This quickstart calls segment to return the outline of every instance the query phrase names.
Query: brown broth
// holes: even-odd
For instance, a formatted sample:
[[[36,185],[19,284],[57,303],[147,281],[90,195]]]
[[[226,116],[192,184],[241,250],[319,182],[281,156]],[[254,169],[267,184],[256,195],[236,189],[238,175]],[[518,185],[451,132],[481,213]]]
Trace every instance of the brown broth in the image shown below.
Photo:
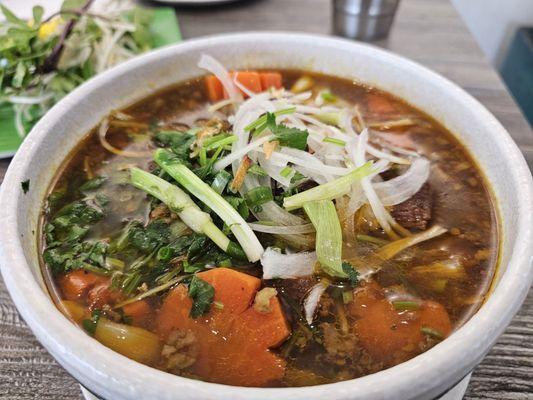
[[[406,116],[416,120],[415,126],[381,131],[385,140],[408,140],[415,149],[431,161],[432,165],[429,183],[432,191],[433,213],[431,224],[439,224],[447,228],[449,233],[409,249],[390,260],[382,263],[380,271],[367,283],[362,283],[353,294],[357,300],[377,309],[398,296],[409,296],[426,305],[432,302],[440,304],[449,316],[452,328],[456,329],[475,313],[487,295],[497,264],[499,242],[496,211],[483,175],[462,144],[438,122],[394,96],[347,80],[305,72],[314,79],[316,87],[324,87],[347,102],[357,105],[367,121],[384,121]],[[198,78],[168,87],[122,110],[141,125],[131,128],[111,125],[107,138],[112,145],[123,150],[146,151],[147,157],[131,158],[109,153],[100,144],[96,128],[75,148],[49,192],[65,191],[65,195],[55,203],[49,201],[44,209],[43,228],[62,206],[80,198],[78,187],[89,178],[102,175],[109,177],[97,193],[106,196],[106,217],[90,228],[86,238],[113,241],[129,221],[138,220],[145,224],[150,220],[151,202],[143,192],[127,185],[129,167],[154,168],[149,152],[156,147],[141,124],[151,127],[164,125],[166,129],[191,127],[208,116],[202,78]],[[317,282],[314,277],[289,281],[268,281],[263,283],[277,288],[293,334],[284,344],[270,351],[280,357],[286,365],[284,377],[260,386],[305,386],[356,378],[387,368],[414,356],[438,343],[440,339],[425,335],[416,348],[403,349],[393,354],[381,355],[365,348],[363,330],[358,324],[365,319],[352,303],[345,305],[339,297],[345,289],[330,288],[322,298],[317,318],[311,327],[304,327],[294,308],[301,305],[304,294]],[[345,243],[344,258],[359,263],[367,262],[377,247],[373,244],[359,240]],[[63,274],[53,276],[43,260],[42,267],[57,304],[66,298],[59,282]],[[395,110],[390,113],[375,113],[368,104],[372,96],[385,99]],[[420,317],[421,310],[397,312],[394,317],[403,324]],[[285,87],[289,87],[303,72],[285,69],[282,73]],[[166,291],[149,299],[154,316],[165,298]],[[387,239],[384,233],[363,224],[359,233],[372,235],[379,239]],[[187,368],[172,372],[185,376],[211,381],[209,376],[198,376]],[[127,266],[136,260],[137,253],[119,254]],[[256,265],[243,270],[251,275],[260,276],[260,268]],[[153,331],[153,315],[142,327]],[[43,250],[49,244],[43,231]],[[148,363],[162,369],[160,361]],[[80,295],[79,305],[86,306]],[[221,383],[233,383],[217,379]]]

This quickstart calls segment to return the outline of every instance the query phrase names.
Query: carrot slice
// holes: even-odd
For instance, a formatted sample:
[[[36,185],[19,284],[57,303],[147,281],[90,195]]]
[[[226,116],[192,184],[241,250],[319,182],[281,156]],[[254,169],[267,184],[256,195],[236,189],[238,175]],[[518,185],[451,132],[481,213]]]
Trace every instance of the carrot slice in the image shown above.
[[[196,361],[191,368],[191,372],[209,381],[240,386],[263,386],[268,383],[281,379],[285,371],[285,361],[269,351],[269,348],[281,344],[288,336],[290,332],[277,297],[271,299],[271,312],[263,314],[255,311],[251,305],[260,286],[260,279],[226,268],[217,268],[198,274],[199,277],[212,285],[215,291],[214,300],[218,306],[213,306],[207,315],[194,319],[188,318],[192,303],[187,293],[187,288],[183,285],[179,285],[171,291],[164,301],[156,319],[156,330],[164,341],[174,329],[190,331],[195,335],[198,352]]]
[[[254,93],[259,93],[262,89],[261,85],[261,81],[259,73],[254,71],[238,71],[230,73],[231,79],[234,80],[234,79],[244,86],[245,88]],[[243,91],[241,89],[241,93],[247,98],[247,94]]]
[[[268,313],[262,313],[257,311],[252,307],[248,308],[241,316],[242,320],[242,335],[250,337],[267,348],[276,347],[283,343],[290,333],[288,325],[284,317],[280,302],[277,297],[270,298],[270,307],[271,311]]]
[[[214,76],[213,75],[205,77],[205,85],[208,98],[211,102],[218,102],[224,98],[224,90],[222,85],[220,81]]]
[[[94,286],[105,281],[107,278],[101,276],[91,272],[81,269],[67,273],[58,279],[59,286],[63,294],[63,298],[66,300],[85,300],[88,293]]]
[[[131,324],[135,326],[139,326],[143,327],[147,325],[152,314],[152,309],[148,301],[144,300],[141,300],[128,304],[122,307],[125,316],[131,318]]]
[[[274,88],[278,89],[282,88],[282,77],[280,73],[276,72],[261,72],[260,74],[261,86],[262,90],[265,91],[273,87]]]
[[[214,301],[224,304],[222,310],[224,314],[239,314],[245,311],[249,306],[254,297],[255,293],[259,288],[261,283],[258,278],[227,268],[215,268],[198,274],[199,277],[213,286],[215,290]]]
[[[447,311],[438,303],[430,301],[423,301],[419,310],[406,312],[396,310],[383,293],[382,289],[376,284],[369,284],[354,294],[354,300],[347,309],[356,320],[355,330],[363,347],[377,361],[390,365],[402,362],[421,352],[427,338],[422,331],[422,328],[428,328],[439,333],[444,337],[450,334],[452,327]]]
[[[88,291],[87,300],[90,309],[97,309],[102,308],[106,304],[113,304],[119,300],[121,296],[121,292],[115,289],[111,288],[111,279],[106,279],[105,281],[98,283]]]
[[[270,86],[281,87],[281,74],[277,73],[259,73],[256,71],[238,71],[229,73],[232,80],[236,80],[249,91],[254,93],[258,93],[269,88]],[[222,84],[217,77],[210,75],[205,78],[205,85],[208,98],[211,102],[216,102],[228,97],[228,95],[224,89]],[[240,90],[244,97],[249,97],[244,91]]]

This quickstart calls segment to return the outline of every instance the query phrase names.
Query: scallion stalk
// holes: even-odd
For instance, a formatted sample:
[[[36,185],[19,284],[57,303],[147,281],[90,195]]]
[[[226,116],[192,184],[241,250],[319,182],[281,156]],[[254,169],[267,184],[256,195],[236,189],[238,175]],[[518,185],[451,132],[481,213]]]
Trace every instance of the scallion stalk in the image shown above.
[[[444,335],[438,331],[429,327],[425,326],[423,326],[422,328],[421,326],[420,332],[435,339],[441,340],[444,339]]]
[[[157,164],[185,188],[194,196],[204,203],[218,215],[231,230],[248,258],[249,261],[254,262],[259,260],[264,250],[258,239],[252,230],[241,216],[224,198],[204,182],[188,168],[177,159],[168,151],[164,149],[159,149],[155,152],[154,159]]]
[[[254,188],[253,188],[246,193],[246,202],[249,207],[254,207],[259,206],[273,200],[272,188],[264,186],[259,186]]]
[[[418,302],[414,301],[393,301],[392,304],[395,309],[399,311],[414,311],[419,309],[420,307]]]
[[[322,200],[332,200],[348,193],[353,183],[373,173],[372,162],[369,162],[343,176],[324,184],[315,187],[284,199],[283,204],[284,207],[289,210],[293,210],[302,207],[306,202]]]
[[[316,254],[322,270],[329,275],[333,277],[346,278],[347,274],[343,271],[342,264],[342,232],[335,206],[331,200],[321,200],[303,203],[303,207],[316,231]]]
[[[293,173],[293,169],[289,166],[285,166],[280,172],[280,175],[285,178],[287,178]]]
[[[130,169],[131,177],[131,183],[136,187],[159,199],[168,206],[170,210],[178,214],[181,220],[190,228],[195,232],[204,234],[210,238],[218,247],[232,256],[243,258],[242,249],[235,243],[230,240],[212,221],[210,216],[199,208],[185,192],[178,187],[158,177],[136,167]]]
[[[256,120],[251,123],[244,128],[247,132],[260,126],[266,123],[267,119],[267,115],[265,114],[264,114]],[[273,113],[276,117],[278,116],[291,114],[295,112],[296,112],[296,107],[290,107],[288,108],[276,111]]]
[[[211,141],[208,143],[204,143],[204,144],[203,148],[207,151],[208,151],[234,143],[237,139],[237,136],[233,135],[229,136],[225,136],[217,139],[219,140]]]
[[[229,182],[231,181],[232,177],[230,173],[225,170],[220,170],[215,176],[211,185],[212,189],[219,194],[222,194],[226,187]]]
[[[329,143],[337,145],[341,147],[343,147],[347,144],[346,143],[344,140],[328,137],[327,137],[322,140],[322,141],[326,143]]]

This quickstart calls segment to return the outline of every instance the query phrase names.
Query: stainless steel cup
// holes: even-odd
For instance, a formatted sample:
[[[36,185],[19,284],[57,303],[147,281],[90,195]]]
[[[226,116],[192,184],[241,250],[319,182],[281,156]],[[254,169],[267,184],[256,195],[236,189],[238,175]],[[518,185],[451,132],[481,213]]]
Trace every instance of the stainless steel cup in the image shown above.
[[[370,41],[387,37],[395,15],[399,0],[333,0],[333,29],[335,34],[346,37],[366,41]]]

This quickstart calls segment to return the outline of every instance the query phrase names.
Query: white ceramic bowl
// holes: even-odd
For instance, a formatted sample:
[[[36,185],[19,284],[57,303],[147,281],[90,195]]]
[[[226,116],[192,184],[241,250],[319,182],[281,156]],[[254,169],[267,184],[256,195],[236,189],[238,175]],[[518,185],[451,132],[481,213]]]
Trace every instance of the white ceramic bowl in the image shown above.
[[[530,286],[533,275],[532,267],[533,186],[530,172],[519,150],[503,127],[481,104],[451,82],[413,62],[374,47],[328,37],[279,33],[243,33],[190,41],[150,53],[123,64],[82,85],[53,108],[34,128],[14,158],[6,175],[0,195],[0,216],[2,232],[0,251],[3,276],[8,289],[21,314],[39,340],[67,371],[93,392],[107,399],[273,399],[337,400],[344,399],[432,399],[445,392],[457,383],[479,363],[518,310]],[[361,81],[393,93],[439,120],[465,144],[481,167],[492,187],[501,219],[501,265],[494,290],[488,300],[470,320],[447,339],[420,356],[387,370],[357,379],[328,385],[300,388],[242,388],[202,382],[171,375],[134,362],[103,346],[76,327],[55,308],[43,285],[39,267],[37,241],[38,223],[43,199],[59,166],[80,139],[111,110],[125,106],[159,88],[201,74],[196,64],[202,52],[210,53],[230,68],[301,68]],[[30,179],[30,191],[24,195],[20,183]]]

